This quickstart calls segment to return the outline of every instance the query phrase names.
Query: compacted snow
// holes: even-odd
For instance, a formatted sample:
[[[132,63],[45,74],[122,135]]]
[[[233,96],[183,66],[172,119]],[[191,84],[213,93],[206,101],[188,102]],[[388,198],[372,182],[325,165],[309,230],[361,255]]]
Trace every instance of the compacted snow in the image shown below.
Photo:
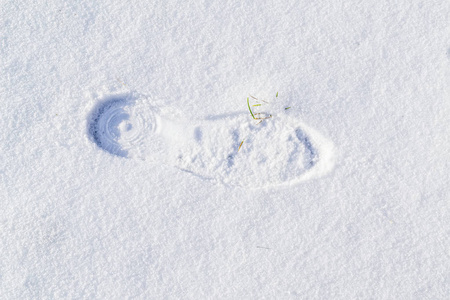
[[[208,116],[204,122],[195,122],[188,120],[171,120],[159,115],[158,109],[152,107],[151,100],[141,95],[111,95],[100,101],[98,106],[94,109],[88,122],[88,132],[92,141],[102,149],[110,153],[121,157],[137,159],[171,165],[207,180],[215,180],[223,183],[254,188],[291,183],[324,175],[333,168],[333,144],[313,130],[294,118],[289,119],[281,114],[257,113],[256,108],[270,105],[265,99],[251,105],[247,102],[248,113],[231,116]],[[281,109],[285,111],[291,107]]]
[[[450,289],[450,1],[233,1],[45,2],[3,0],[0,7],[1,128],[0,193],[0,294],[2,299],[202,299],[447,299]]]

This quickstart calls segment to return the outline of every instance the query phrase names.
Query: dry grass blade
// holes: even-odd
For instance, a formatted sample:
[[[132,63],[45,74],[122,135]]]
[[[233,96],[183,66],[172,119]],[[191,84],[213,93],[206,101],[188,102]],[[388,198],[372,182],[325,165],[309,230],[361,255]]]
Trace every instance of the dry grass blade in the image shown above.
[[[264,116],[260,117],[254,117],[255,120],[263,120],[267,119],[272,118],[272,115],[265,113],[256,113],[255,116],[262,115]]]
[[[239,146],[238,149],[238,153],[240,149],[241,148],[243,143],[244,143],[245,139],[243,140],[242,141]]]

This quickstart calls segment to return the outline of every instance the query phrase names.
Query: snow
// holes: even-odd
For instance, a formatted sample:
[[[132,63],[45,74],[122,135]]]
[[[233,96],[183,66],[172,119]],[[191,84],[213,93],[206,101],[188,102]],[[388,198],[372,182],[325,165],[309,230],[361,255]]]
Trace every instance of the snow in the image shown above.
[[[446,1],[319,1],[209,1],[64,2],[4,1],[0,5],[0,100],[0,152],[0,296],[6,299],[224,298],[229,299],[294,298],[345,299],[364,298],[391,299],[446,299],[450,293],[450,150],[450,3]],[[270,117],[257,124],[247,106],[247,97],[258,117]]]

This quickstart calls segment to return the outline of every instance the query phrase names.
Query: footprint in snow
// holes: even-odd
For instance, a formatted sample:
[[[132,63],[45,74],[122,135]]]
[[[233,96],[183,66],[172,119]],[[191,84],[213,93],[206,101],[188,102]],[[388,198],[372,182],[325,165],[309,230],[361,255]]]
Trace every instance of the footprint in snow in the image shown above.
[[[145,137],[155,131],[157,123],[152,109],[146,108],[145,104],[136,97],[130,94],[108,96],[101,100],[93,110],[90,116],[88,124],[88,132],[91,140],[101,148],[112,154],[123,157],[128,157],[132,158],[141,156],[141,152],[145,147]]]
[[[153,107],[148,98],[141,95],[129,94],[107,96],[93,109],[88,122],[88,132],[90,139],[102,149],[117,156],[168,164],[207,180],[212,180],[234,186],[255,187],[286,185],[320,177],[328,173],[334,166],[334,147],[331,141],[315,130],[302,122],[283,114],[278,115],[259,124],[255,124],[247,113],[213,116],[198,121],[173,119],[164,115],[157,107]]]

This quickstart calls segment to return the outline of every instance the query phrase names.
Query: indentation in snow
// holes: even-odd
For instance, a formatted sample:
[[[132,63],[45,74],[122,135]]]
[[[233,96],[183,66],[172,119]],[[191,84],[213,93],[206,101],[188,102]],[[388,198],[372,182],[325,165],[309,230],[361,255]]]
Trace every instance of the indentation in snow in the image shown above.
[[[257,125],[246,115],[236,117],[204,121],[202,125],[197,125],[196,130],[200,127],[203,134],[203,144],[189,142],[178,149],[177,159],[172,163],[179,168],[198,175],[203,178],[213,179],[228,185],[236,186],[255,187],[289,184],[323,176],[331,170],[334,164],[334,149],[333,144],[319,133],[303,123],[284,116],[279,116]],[[244,141],[240,150],[239,146],[242,140]]]
[[[93,109],[88,124],[88,133],[91,139],[102,149],[112,154],[123,157],[134,157],[138,156],[143,147],[147,136],[156,130],[156,121],[153,112],[143,101],[132,94],[122,94],[109,96],[101,99],[99,104]]]
[[[211,117],[198,121],[177,119],[173,120],[167,117],[161,116],[158,109],[152,108],[146,98],[132,94],[125,94],[105,97],[92,112],[88,128],[90,139],[105,151],[118,156],[152,161],[173,166],[204,179],[216,181],[227,185],[251,187],[272,186],[289,184],[323,176],[331,170],[334,164],[334,145],[319,133],[300,121],[283,114],[275,116],[258,124],[246,114],[234,114]],[[242,147],[238,148],[242,141]]]

